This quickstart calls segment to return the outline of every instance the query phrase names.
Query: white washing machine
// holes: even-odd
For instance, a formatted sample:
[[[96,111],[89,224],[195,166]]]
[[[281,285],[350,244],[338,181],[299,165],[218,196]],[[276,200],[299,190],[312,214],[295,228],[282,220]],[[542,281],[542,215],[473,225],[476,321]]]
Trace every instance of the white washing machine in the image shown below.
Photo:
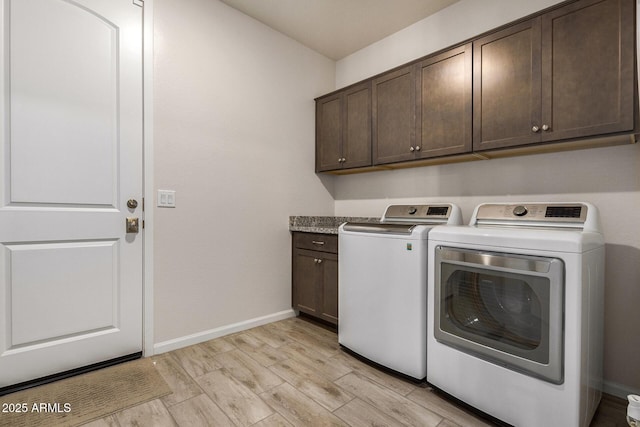
[[[588,427],[600,400],[602,387],[603,353],[604,244],[596,207],[587,203],[523,203],[519,204],[484,204],[476,207],[469,226],[433,228],[429,237],[429,260],[428,303],[427,382],[478,409],[509,424],[525,427],[551,426]]]
[[[339,313],[338,338],[341,345],[351,351],[380,365],[416,379],[424,379],[426,375],[426,334],[427,240],[430,229],[439,224],[461,224],[462,219],[459,207],[451,204],[431,205],[392,205],[387,207],[380,223],[344,223],[339,228]]]

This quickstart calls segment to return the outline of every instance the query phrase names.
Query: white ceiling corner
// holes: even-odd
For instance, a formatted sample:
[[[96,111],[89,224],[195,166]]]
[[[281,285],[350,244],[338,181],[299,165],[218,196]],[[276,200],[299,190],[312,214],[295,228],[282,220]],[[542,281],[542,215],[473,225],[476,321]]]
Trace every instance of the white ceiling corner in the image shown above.
[[[246,14],[314,50],[334,60],[338,60],[417,22],[458,1],[459,0],[220,0],[226,4]]]

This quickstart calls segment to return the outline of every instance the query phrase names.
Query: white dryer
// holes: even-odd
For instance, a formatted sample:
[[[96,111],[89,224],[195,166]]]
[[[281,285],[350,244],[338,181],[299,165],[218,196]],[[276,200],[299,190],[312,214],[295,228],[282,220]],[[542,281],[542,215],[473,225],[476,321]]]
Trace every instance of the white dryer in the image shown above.
[[[460,208],[451,204],[432,205],[392,205],[387,207],[380,223],[344,223],[339,228],[339,308],[338,339],[341,346],[375,363],[416,379],[424,379],[426,375],[426,332],[427,242],[429,231],[437,224],[462,224]]]
[[[600,400],[602,387],[603,347],[604,244],[597,209],[589,203],[522,203],[518,204],[482,204],[475,209],[469,226],[435,228],[430,232],[428,298],[427,381],[439,389],[496,418],[510,424],[525,427],[551,426],[588,427]]]

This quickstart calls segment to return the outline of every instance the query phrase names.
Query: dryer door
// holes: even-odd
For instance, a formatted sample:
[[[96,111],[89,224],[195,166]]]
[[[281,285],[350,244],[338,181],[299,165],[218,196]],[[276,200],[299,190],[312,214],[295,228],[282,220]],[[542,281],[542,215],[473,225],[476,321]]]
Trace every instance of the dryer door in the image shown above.
[[[459,249],[439,246],[436,250],[434,334],[438,341],[502,366],[558,384],[563,383],[563,347],[564,263],[559,259]]]

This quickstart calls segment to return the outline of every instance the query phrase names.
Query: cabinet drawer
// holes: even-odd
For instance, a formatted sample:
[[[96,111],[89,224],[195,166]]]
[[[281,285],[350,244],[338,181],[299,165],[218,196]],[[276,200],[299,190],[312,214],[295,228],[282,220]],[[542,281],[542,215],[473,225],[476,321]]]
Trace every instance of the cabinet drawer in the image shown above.
[[[302,233],[296,232],[293,236],[295,248],[334,253],[338,253],[338,239],[336,235],[332,235],[315,233]]]

